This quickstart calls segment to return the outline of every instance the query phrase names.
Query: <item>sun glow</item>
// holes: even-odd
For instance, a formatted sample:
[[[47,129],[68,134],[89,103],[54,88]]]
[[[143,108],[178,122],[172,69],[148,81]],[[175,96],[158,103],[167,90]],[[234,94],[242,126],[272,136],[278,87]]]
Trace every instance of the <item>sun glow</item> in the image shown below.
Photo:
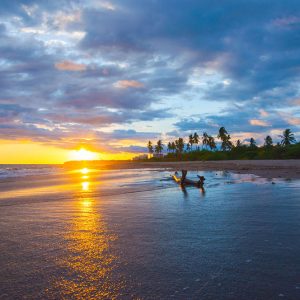
[[[89,173],[89,169],[88,168],[84,168],[79,171],[83,174],[88,174]]]
[[[80,161],[95,160],[99,159],[99,154],[86,150],[83,148],[79,150],[74,150],[70,152],[70,160]]]
[[[82,191],[89,191],[89,187],[90,183],[88,182],[83,182],[81,183],[82,187]]]

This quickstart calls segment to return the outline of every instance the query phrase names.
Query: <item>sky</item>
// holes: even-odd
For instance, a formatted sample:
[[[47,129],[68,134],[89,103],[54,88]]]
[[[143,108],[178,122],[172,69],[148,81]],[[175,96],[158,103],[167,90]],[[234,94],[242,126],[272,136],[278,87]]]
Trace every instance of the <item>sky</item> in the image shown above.
[[[300,7],[298,0],[138,0],[97,0],[0,0],[0,163],[59,163],[74,158],[74,151],[81,149],[94,152],[97,159],[125,159],[146,151],[146,141],[162,139],[165,144],[179,137],[186,137],[196,130],[201,136],[204,131],[215,136],[221,126],[225,127],[234,140],[239,138],[246,144],[252,136],[261,144],[268,133],[276,142],[284,129],[291,128],[299,142],[300,136]]]

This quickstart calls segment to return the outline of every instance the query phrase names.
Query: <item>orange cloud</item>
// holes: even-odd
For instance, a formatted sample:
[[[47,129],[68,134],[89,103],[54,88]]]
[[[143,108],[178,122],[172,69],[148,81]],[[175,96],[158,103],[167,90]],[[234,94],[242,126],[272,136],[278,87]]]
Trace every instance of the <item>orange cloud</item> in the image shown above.
[[[262,109],[260,109],[259,112],[261,117],[268,117],[269,113],[266,111]]]
[[[300,99],[296,99],[291,103],[297,106],[300,106]]]
[[[291,117],[285,120],[291,125],[300,125],[300,118],[295,117]]]
[[[66,71],[82,71],[86,70],[86,65],[82,64],[75,63],[70,61],[63,61],[61,62],[55,63],[55,68],[59,70]]]
[[[250,122],[251,125],[256,126],[260,126],[264,127],[271,126],[266,122],[261,120],[255,119],[251,119]]]
[[[133,80],[119,80],[121,81],[117,81],[114,85],[115,87],[120,88],[140,88],[144,86],[144,84],[140,82]]]

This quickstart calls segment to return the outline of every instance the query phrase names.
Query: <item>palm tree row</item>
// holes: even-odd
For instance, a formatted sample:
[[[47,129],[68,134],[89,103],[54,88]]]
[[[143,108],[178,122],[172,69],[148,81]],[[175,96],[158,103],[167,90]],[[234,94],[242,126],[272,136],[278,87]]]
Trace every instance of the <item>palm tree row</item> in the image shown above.
[[[158,154],[161,154],[163,150],[163,145],[162,140],[158,140],[156,146],[155,144],[153,148],[153,145],[151,141],[148,141],[147,147],[148,149],[149,154],[153,154],[154,152]]]
[[[196,151],[200,150],[198,145],[200,140],[199,136],[196,131],[194,134],[190,134],[188,139],[188,143],[185,145],[183,138],[179,138],[172,142],[168,142],[167,147],[167,151],[170,153],[182,154],[184,151],[189,152],[193,151],[193,145],[196,145]],[[245,147],[239,139],[237,140],[235,145],[232,143],[230,135],[224,127],[220,127],[217,137],[220,141],[220,147],[222,151],[229,151],[234,148],[238,148]],[[215,138],[211,136],[204,132],[202,136],[202,149],[209,150],[213,151],[217,149]],[[276,145],[280,146],[287,146],[292,144],[296,142],[293,134],[290,129],[286,129],[281,136],[282,141]],[[164,147],[162,140],[158,140],[156,144],[153,146],[152,142],[148,141],[147,147],[150,154],[156,153],[160,155],[163,151]],[[273,147],[273,139],[269,135],[265,138],[264,147],[269,148]],[[255,138],[250,138],[249,148],[257,148]]]

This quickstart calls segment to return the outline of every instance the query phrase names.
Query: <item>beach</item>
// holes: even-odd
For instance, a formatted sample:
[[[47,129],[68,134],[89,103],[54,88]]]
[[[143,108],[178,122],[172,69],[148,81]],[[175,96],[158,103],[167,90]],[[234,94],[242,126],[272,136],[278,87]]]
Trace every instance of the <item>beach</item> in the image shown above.
[[[1,248],[0,266],[2,271],[0,275],[1,288],[0,299],[209,299],[274,299],[284,297],[288,299],[299,299],[300,293],[299,273],[300,269],[299,253],[300,249],[299,202],[300,180],[296,179],[262,177],[249,173],[245,174],[223,170],[217,170],[217,165],[208,162],[210,170],[203,170],[199,163],[163,163],[141,168],[141,163],[125,164],[118,169],[101,169],[85,167],[78,169],[71,169],[60,166],[27,167],[22,165],[9,168],[5,167],[0,180],[0,226]],[[189,169],[188,178],[195,178],[201,174],[207,178],[203,189],[192,187],[182,187],[174,182],[170,176],[175,168],[183,168]]]

